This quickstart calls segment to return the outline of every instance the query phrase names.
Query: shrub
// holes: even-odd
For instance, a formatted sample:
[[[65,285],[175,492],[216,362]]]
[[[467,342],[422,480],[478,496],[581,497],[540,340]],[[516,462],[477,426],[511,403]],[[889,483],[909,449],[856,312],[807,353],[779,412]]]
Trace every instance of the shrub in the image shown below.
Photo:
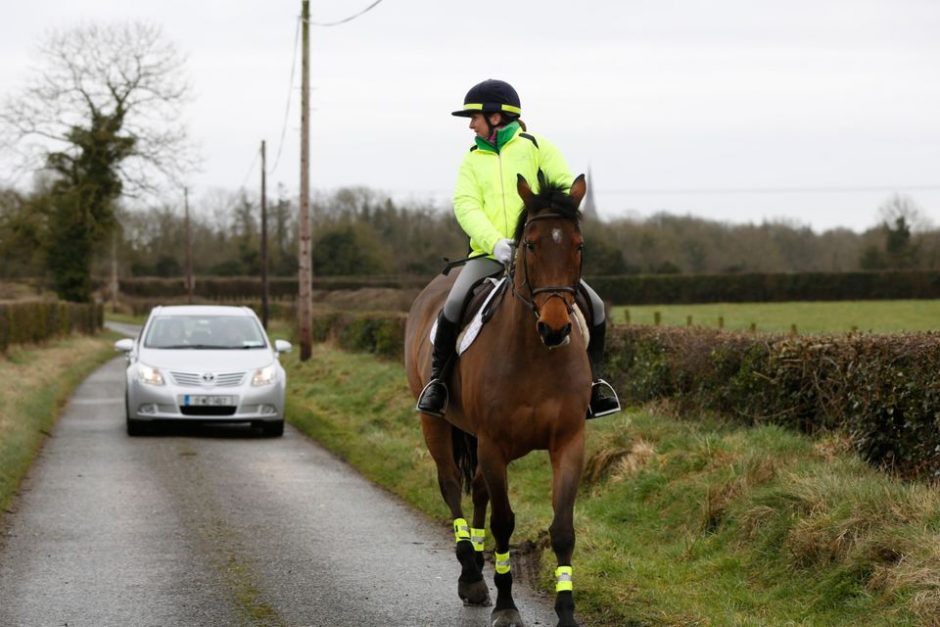
[[[86,304],[50,301],[19,301],[10,303],[0,303],[0,352],[5,352],[8,347],[14,344],[36,343],[75,332],[95,334],[103,326],[103,306],[96,304]]]
[[[628,326],[615,328],[608,346],[610,371],[626,401],[636,403],[669,398],[684,410],[717,412],[747,424],[772,423],[807,432],[838,430],[848,433],[856,449],[868,461],[908,476],[940,478],[940,388],[936,374],[940,369],[940,333],[893,335],[766,336],[701,329],[659,328]]]

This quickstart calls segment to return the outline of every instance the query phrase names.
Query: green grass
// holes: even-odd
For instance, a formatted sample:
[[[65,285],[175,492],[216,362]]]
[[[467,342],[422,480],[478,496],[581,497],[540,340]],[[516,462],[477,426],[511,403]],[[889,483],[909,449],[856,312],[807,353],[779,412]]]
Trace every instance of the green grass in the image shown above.
[[[940,330],[940,300],[900,300],[890,301],[787,302],[783,303],[714,303],[708,304],[620,306],[612,308],[611,317],[616,323],[625,323],[629,311],[629,323],[654,325],[655,312],[660,312],[662,326],[686,326],[690,315],[694,326],[719,328],[719,317],[724,317],[724,329],[740,331],[749,330],[752,324],[756,325],[756,330],[766,332],[789,332],[794,323],[799,333],[837,333],[855,330],[882,333]]]
[[[940,610],[940,494],[926,485],[900,483],[865,465],[835,435],[815,440],[774,427],[742,428],[703,416],[690,420],[673,416],[664,405],[658,411],[639,410],[588,423],[588,464],[576,511],[575,595],[581,619],[594,627],[631,625],[929,625]],[[433,463],[425,450],[401,365],[316,345],[313,360],[300,365],[295,354],[284,359],[290,375],[288,419],[359,469],[363,474],[441,522],[444,535],[450,520],[438,492]],[[511,496],[516,516],[515,545],[529,540],[545,550],[550,521],[550,469],[545,453],[533,453],[510,467]],[[540,569],[542,586],[550,590],[554,556],[544,550]]]
[[[78,385],[93,369],[115,356],[113,342],[118,336],[107,332],[96,337],[77,336],[49,342],[40,346],[19,346],[11,348],[6,355],[0,355],[0,377],[9,384],[0,389],[0,512],[7,508],[14,493],[37,453],[46,434],[50,432],[64,403]]]

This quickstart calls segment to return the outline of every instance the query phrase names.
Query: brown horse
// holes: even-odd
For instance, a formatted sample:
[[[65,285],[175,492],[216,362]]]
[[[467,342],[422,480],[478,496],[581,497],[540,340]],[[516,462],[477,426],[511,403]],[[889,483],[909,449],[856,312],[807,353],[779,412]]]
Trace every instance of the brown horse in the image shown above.
[[[491,616],[494,627],[522,626],[521,618],[513,600],[509,545],[515,517],[508,498],[507,464],[535,450],[548,450],[553,471],[552,496],[554,515],[550,528],[551,546],[557,557],[555,610],[561,627],[575,627],[571,562],[575,541],[573,509],[583,467],[585,419],[591,392],[591,371],[586,351],[587,340],[574,320],[575,295],[581,276],[582,239],[578,208],[586,190],[583,174],[576,179],[567,195],[563,189],[544,184],[536,196],[520,174],[517,187],[525,206],[515,237],[518,247],[508,272],[512,293],[504,296],[478,338],[458,360],[447,382],[451,394],[445,419],[424,414],[420,416],[426,444],[436,464],[441,493],[454,519],[456,550],[462,569],[457,592],[467,605],[490,605],[488,589],[482,575],[482,548],[487,504],[492,503],[490,527],[494,537],[497,600]],[[411,308],[406,327],[405,363],[411,389],[417,398],[430,372],[431,351],[430,331],[454,279],[440,274],[421,292]],[[472,488],[472,525],[463,518],[462,490]]]

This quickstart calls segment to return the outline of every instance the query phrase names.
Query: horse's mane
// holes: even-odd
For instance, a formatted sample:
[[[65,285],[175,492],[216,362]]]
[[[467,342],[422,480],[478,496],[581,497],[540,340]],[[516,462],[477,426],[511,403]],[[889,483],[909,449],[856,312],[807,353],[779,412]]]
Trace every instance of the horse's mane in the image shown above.
[[[525,210],[521,213],[515,230],[514,241],[520,242],[522,237],[525,226],[529,217],[533,217],[546,210],[550,210],[566,218],[580,223],[581,213],[568,192],[568,187],[561,183],[545,181],[540,172],[540,191],[534,195],[534,201],[532,210]]]

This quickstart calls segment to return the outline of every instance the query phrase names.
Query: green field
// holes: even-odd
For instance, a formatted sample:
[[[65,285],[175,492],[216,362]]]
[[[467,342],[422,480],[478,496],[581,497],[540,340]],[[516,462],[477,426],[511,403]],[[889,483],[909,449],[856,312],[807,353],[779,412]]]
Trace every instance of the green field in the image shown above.
[[[613,322],[654,325],[656,312],[660,312],[661,324],[665,326],[687,326],[691,315],[692,326],[719,328],[719,318],[723,318],[723,329],[735,331],[748,331],[754,325],[758,332],[790,332],[794,324],[798,333],[837,333],[855,331],[882,333],[940,330],[940,300],[900,300],[896,301],[853,301],[762,303],[720,303],[677,305],[634,305],[613,307],[611,315]]]

